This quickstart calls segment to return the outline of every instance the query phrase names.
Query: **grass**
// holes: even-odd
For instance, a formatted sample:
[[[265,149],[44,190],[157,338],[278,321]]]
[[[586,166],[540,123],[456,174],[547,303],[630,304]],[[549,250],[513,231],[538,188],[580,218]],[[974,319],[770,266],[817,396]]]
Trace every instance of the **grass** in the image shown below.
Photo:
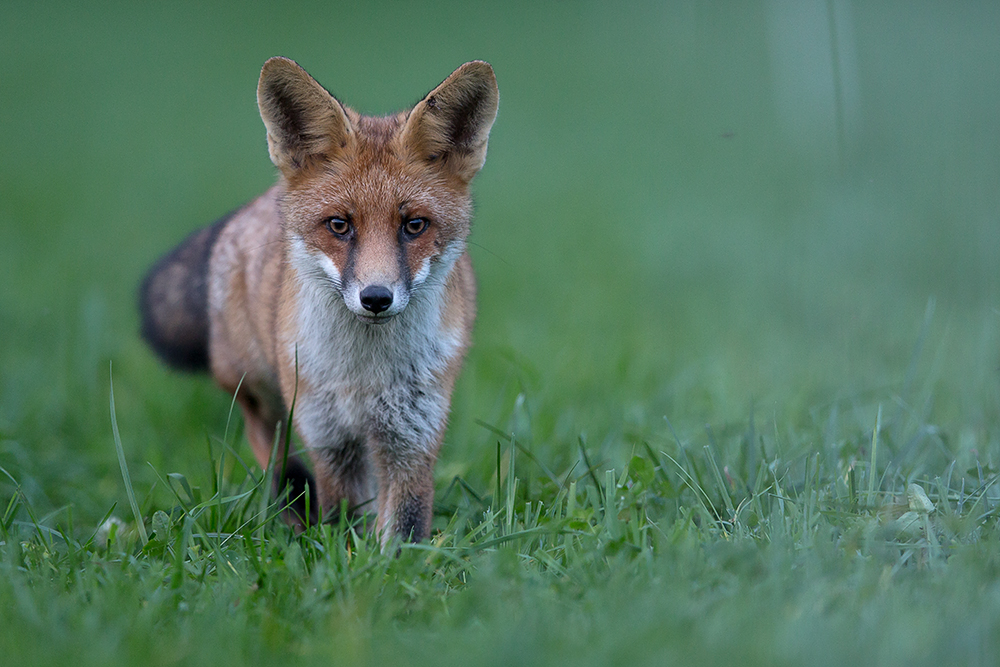
[[[893,463],[892,422],[816,448],[811,431],[782,438],[751,418],[743,432],[720,437],[707,430],[707,445],[675,440],[665,422],[662,441],[641,444],[622,469],[609,469],[600,452],[581,445],[575,466],[554,471],[513,439],[498,440],[492,484],[478,490],[458,477],[439,494],[435,519],[440,528],[429,543],[404,547],[399,558],[384,554],[360,523],[315,527],[296,537],[278,519],[259,472],[229,463],[240,457],[232,442],[212,442],[209,457],[214,473],[194,482],[178,472],[158,479],[175,496],[172,504],[143,503],[148,540],[135,522],[104,522],[113,529],[75,528],[70,507],[56,517],[40,517],[18,487],[3,514],[4,651],[19,663],[70,658],[81,664],[143,661],[162,664],[226,661],[320,663],[335,656],[343,663],[565,661],[586,664],[736,659],[745,664],[839,663],[845,660],[886,664],[984,661],[997,650],[998,554],[996,473],[978,464],[967,471],[954,462],[935,474],[912,478]],[[904,443],[928,428],[902,429]]]
[[[999,81],[985,63],[997,61],[1000,13],[990,4],[892,6],[831,3],[819,10],[752,4],[530,4],[502,13],[466,3],[370,8],[302,4],[277,14],[264,4],[106,7],[11,2],[0,11],[0,444],[0,655],[13,664],[453,664],[989,664],[1000,651],[1000,298]],[[314,527],[296,537],[275,517],[279,508],[250,459],[238,415],[209,380],[165,371],[138,340],[133,291],[146,266],[185,234],[266,188],[273,180],[252,98],[258,67],[276,53],[294,57],[349,104],[374,113],[411,103],[466,59],[485,57],[498,71],[502,106],[477,194],[472,252],[481,289],[475,345],[459,383],[437,476],[433,538],[391,557],[382,553],[361,523]]]

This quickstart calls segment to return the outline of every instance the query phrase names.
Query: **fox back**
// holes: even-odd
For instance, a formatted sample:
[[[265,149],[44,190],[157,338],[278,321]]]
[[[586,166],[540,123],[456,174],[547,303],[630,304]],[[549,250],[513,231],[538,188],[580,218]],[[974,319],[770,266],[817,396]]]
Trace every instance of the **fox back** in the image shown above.
[[[191,236],[154,266],[140,290],[143,336],[168,364],[185,369],[208,369],[223,388],[235,394],[243,412],[252,449],[262,468],[276,467],[274,489],[286,502],[286,518],[296,527],[333,514],[344,501],[354,509],[376,498],[380,537],[420,540],[429,534],[433,494],[433,467],[444,433],[454,383],[469,343],[475,312],[475,282],[466,248],[471,222],[470,182],[483,164],[499,95],[491,66],[479,60],[465,64],[408,111],[381,118],[363,116],[343,105],[292,61],[273,57],[263,67],[257,93],[271,159],[282,175],[275,186],[239,210]],[[312,462],[312,473],[283,441],[281,428],[294,404],[294,426]]]

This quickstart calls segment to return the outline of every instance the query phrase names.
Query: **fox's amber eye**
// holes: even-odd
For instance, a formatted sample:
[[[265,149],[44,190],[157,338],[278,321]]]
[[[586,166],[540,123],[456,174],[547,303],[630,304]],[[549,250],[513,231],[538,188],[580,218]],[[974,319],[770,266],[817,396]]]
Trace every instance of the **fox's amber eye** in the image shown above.
[[[337,236],[345,236],[350,230],[350,223],[342,218],[334,217],[326,219],[326,227],[331,233]]]
[[[423,218],[415,218],[408,220],[404,223],[403,228],[404,232],[409,236],[414,237],[422,233],[428,227],[428,221]]]

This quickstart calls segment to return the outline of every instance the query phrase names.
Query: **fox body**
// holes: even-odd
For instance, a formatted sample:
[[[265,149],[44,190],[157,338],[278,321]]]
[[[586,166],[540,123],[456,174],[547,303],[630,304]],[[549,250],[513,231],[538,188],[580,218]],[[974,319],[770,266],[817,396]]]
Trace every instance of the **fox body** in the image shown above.
[[[485,62],[467,62],[407,112],[381,118],[365,117],[344,106],[290,59],[272,58],[262,68],[257,94],[271,158],[282,174],[277,184],[244,207],[190,237],[153,267],[140,289],[143,334],[156,352],[174,367],[209,370],[222,387],[235,395],[244,415],[248,439],[259,464],[266,469],[277,441],[276,492],[289,489],[288,521],[298,525],[336,512],[345,500],[352,508],[377,499],[378,530],[383,543],[395,537],[417,541],[429,535],[433,498],[433,470],[445,429],[453,386],[469,343],[475,312],[475,280],[466,247],[472,211],[469,183],[484,163],[489,132],[497,111],[498,93],[492,68]],[[301,460],[285,452],[284,432],[291,411],[294,426],[311,460],[313,476]]]

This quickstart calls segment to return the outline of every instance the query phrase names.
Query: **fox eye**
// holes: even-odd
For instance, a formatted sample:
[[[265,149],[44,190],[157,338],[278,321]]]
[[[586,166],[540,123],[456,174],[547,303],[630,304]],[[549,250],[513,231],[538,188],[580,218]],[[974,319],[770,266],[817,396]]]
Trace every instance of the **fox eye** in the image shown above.
[[[406,221],[403,225],[403,230],[409,237],[416,237],[426,230],[429,222],[424,218],[414,218]]]
[[[351,227],[350,223],[345,219],[337,217],[332,217],[327,219],[325,223],[328,230],[336,236],[345,236],[350,231]]]

